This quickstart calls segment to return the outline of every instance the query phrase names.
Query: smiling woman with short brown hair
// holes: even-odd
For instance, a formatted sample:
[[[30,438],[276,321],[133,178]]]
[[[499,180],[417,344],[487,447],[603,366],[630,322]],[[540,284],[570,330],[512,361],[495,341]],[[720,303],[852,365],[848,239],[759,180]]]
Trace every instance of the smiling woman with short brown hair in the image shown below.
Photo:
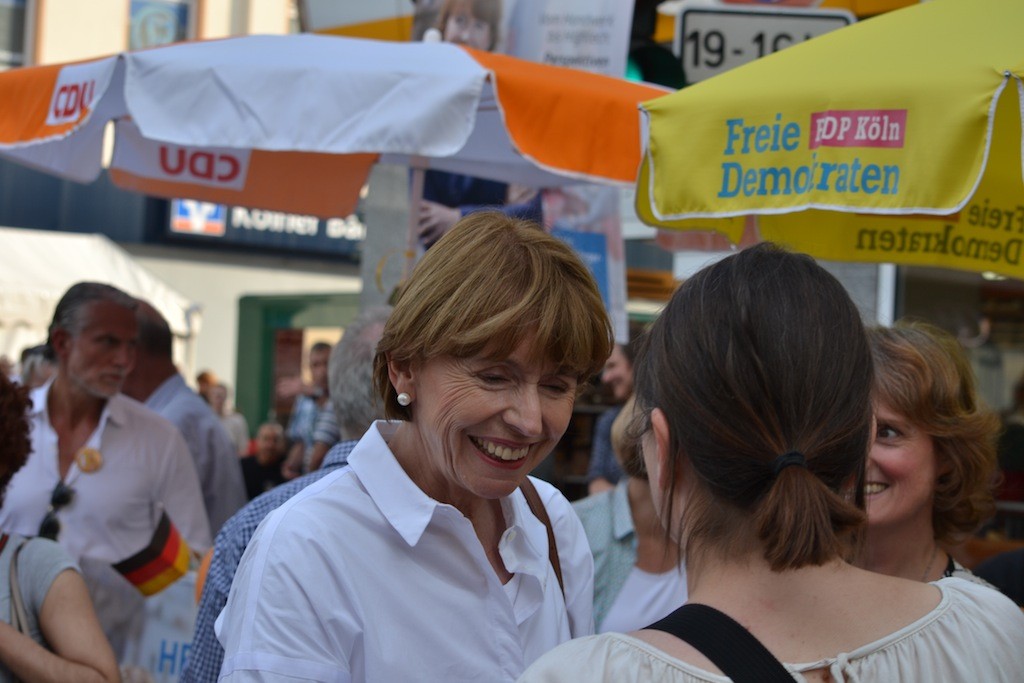
[[[593,278],[572,249],[537,226],[489,211],[465,217],[426,253],[403,288],[375,352],[375,382],[391,421],[377,421],[349,455],[349,467],[304,490],[264,521],[243,558],[218,630],[227,650],[221,681],[259,680],[267,672],[313,680],[376,681],[514,681],[529,663],[557,644],[592,631],[593,562],[581,524],[564,497],[552,486],[526,475],[550,453],[567,429],[579,386],[598,370],[611,349],[611,327]]]

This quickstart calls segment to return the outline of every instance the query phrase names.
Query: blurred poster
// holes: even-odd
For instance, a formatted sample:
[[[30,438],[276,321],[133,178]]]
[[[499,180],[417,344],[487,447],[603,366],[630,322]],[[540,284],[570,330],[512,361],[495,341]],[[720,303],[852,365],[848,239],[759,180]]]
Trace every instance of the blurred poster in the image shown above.
[[[123,683],[174,683],[179,680],[190,650],[197,611],[196,596],[196,571],[190,571],[163,591],[145,599],[139,611],[141,615],[129,637],[120,664]]]
[[[634,3],[620,0],[515,0],[510,3],[510,14],[507,28],[506,51],[510,54],[540,62],[621,77],[625,75]]]
[[[631,28],[633,3],[620,0],[417,0],[410,39],[422,40],[427,29],[436,28],[441,40],[484,50],[507,53],[520,58],[620,77],[624,76]],[[504,204],[506,211],[527,218],[539,212],[546,228],[574,246],[599,282],[619,342],[628,341],[624,253],[619,204],[620,189],[593,185],[576,185],[542,190],[539,197],[522,192],[523,188],[490,187],[486,197],[483,189],[460,178],[444,178],[446,184],[454,186],[458,181],[474,189],[472,200],[441,199],[438,193],[425,192],[423,204],[432,212],[438,202],[446,206]]]
[[[620,0],[515,0],[510,2],[505,47],[508,53],[525,59],[619,77],[625,75],[634,3]],[[545,225],[552,230],[603,235],[604,258],[596,258],[592,249],[597,248],[597,242],[588,242],[590,251],[579,251],[603,287],[602,294],[605,298],[618,342],[628,342],[628,323],[626,311],[625,251],[620,214],[620,189],[595,185],[574,185],[543,190],[543,212]]]
[[[608,270],[607,265],[608,252],[606,239],[603,234],[591,232],[581,232],[568,229],[554,228],[550,234],[564,241],[572,247],[595,276],[599,292],[607,308],[609,301],[608,282],[606,276]]]
[[[617,341],[624,343],[628,340],[628,322],[625,310],[625,258],[619,211],[619,190],[599,185],[577,185],[561,188],[548,188],[543,191],[543,213],[545,226],[554,234],[573,246],[593,274],[613,323]]]

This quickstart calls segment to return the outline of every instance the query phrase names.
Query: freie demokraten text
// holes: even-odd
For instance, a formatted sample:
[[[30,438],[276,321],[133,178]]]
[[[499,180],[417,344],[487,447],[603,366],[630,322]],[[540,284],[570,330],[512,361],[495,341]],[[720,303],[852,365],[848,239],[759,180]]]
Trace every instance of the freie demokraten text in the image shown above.
[[[729,160],[722,163],[720,198],[806,194],[814,190],[847,194],[871,194],[894,195],[899,193],[900,169],[897,164],[864,163],[858,156],[847,162],[820,162],[816,151],[812,151],[808,163],[766,166]],[[906,116],[904,110],[879,112],[873,110],[868,112],[823,112],[812,114],[810,130],[809,149],[826,146],[835,147],[902,147]],[[776,114],[774,123],[748,126],[743,118],[726,119],[727,134],[723,156],[728,157],[784,151],[798,151],[802,137],[802,126],[794,121],[783,122],[780,114]]]
[[[719,198],[801,195],[814,191],[840,195],[897,195],[900,190],[900,164],[865,162],[859,155],[840,161],[820,161],[817,150],[824,147],[903,148],[906,132],[907,110],[848,110],[811,113],[807,142],[808,156],[793,164],[758,164],[757,155],[781,152],[798,152],[805,133],[800,123],[785,120],[777,112],[772,123],[751,125],[743,118],[726,119]],[[895,228],[873,226],[857,229],[854,249],[859,251],[943,256],[1018,266],[1024,253],[1024,205],[998,206],[988,198],[977,197],[961,213],[947,218],[936,216],[922,222],[908,216],[906,225]]]
[[[863,228],[858,230],[855,249],[859,251],[876,251],[901,254],[931,254],[939,256],[950,256],[999,264],[1018,266],[1024,253],[1024,204],[1001,208],[991,205],[988,198],[977,199],[941,227],[924,226],[889,229]],[[974,234],[961,234],[965,228]],[[907,219],[913,224],[916,219]]]

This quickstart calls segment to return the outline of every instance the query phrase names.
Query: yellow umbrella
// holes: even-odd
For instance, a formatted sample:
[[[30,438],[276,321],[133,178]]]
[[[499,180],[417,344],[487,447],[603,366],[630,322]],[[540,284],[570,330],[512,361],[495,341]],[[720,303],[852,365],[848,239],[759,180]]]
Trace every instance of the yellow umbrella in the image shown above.
[[[936,0],[878,16],[803,43],[642,106],[645,148],[637,193],[637,212],[646,223],[665,228],[719,231],[737,243],[743,234],[745,214],[758,214],[761,236],[826,259],[944,266],[1024,277],[1024,182],[1022,178],[1021,120],[1024,65],[1024,3],[1019,0]]]

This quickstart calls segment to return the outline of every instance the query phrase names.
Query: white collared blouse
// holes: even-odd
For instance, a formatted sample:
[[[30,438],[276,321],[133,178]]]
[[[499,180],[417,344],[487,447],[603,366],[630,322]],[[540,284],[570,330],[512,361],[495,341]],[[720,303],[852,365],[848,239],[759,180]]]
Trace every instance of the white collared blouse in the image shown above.
[[[546,531],[518,490],[501,501],[508,527],[499,542],[499,553],[514,579],[502,586],[469,522],[456,508],[431,499],[406,475],[385,442],[398,423],[375,422],[350,455],[349,465],[303,490],[263,521],[244,554],[216,630],[226,650],[221,681],[514,681],[531,662],[558,644],[593,631],[592,603],[593,573],[591,554],[581,525],[566,499],[550,484],[534,481],[555,531],[565,586],[565,599],[549,561]]]

